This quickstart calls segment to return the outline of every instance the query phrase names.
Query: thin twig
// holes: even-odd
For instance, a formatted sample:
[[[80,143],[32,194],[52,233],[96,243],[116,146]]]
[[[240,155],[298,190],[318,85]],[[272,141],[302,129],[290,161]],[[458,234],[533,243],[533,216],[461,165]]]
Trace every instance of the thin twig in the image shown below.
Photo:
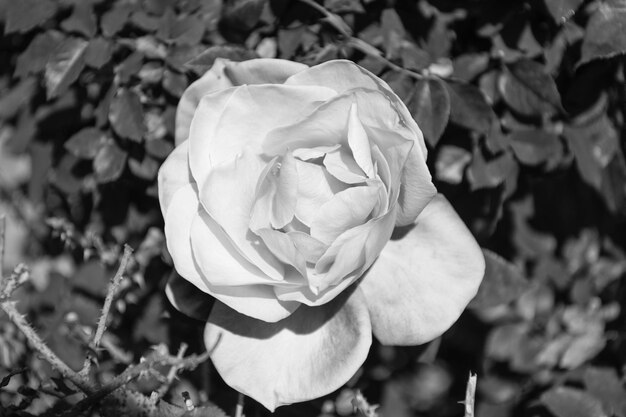
[[[168,373],[167,378],[165,383],[159,387],[158,394],[158,398],[162,398],[167,393],[173,382],[179,369],[177,366],[172,366]],[[176,357],[181,360],[184,356],[188,347],[188,345],[183,342],[179,348],[179,349]]]
[[[103,336],[106,329],[106,325],[113,299],[118,289],[131,257],[133,251],[131,247],[125,244],[124,248],[124,252],[117,271],[110,283],[108,288],[107,293],[102,310],[94,337],[91,343],[82,370],[79,372],[83,375],[87,375],[89,371],[94,358],[92,352],[95,352],[98,348],[101,342]]]
[[[69,380],[80,389],[87,394],[92,393],[94,390],[90,383],[87,379],[82,377],[63,362],[43,341],[32,327],[27,321],[24,316],[17,311],[15,301],[2,301],[0,306],[10,319],[26,337],[34,349],[36,349],[53,368],[60,372],[63,377]]]
[[[244,406],[245,396],[243,393],[239,393],[238,398],[237,404],[236,406],[235,417],[243,417],[243,408]]]
[[[465,410],[464,417],[474,417],[475,393],[476,389],[477,375],[470,372],[470,373],[467,385],[466,392],[465,400],[460,403],[464,404]]]

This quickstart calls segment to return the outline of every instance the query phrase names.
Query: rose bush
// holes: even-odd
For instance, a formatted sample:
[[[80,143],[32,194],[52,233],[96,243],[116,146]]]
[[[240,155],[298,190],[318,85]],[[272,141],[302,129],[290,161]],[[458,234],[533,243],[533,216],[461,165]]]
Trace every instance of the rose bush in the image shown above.
[[[228,384],[270,408],[323,396],[345,384],[365,361],[374,334],[383,344],[407,345],[425,343],[439,336],[455,321],[476,292],[484,272],[484,259],[476,241],[447,201],[437,194],[426,164],[426,148],[421,132],[403,103],[382,80],[350,61],[332,61],[312,67],[284,60],[258,59],[238,63],[219,59],[208,72],[185,91],[178,108],[176,124],[176,147],[159,172],[159,198],[164,218],[167,246],[179,274],[198,289],[197,294],[180,292],[178,284],[167,287],[170,301],[187,311],[198,294],[208,294],[215,298],[205,331],[205,341],[217,370]],[[397,226],[406,226],[401,237],[391,238]]]

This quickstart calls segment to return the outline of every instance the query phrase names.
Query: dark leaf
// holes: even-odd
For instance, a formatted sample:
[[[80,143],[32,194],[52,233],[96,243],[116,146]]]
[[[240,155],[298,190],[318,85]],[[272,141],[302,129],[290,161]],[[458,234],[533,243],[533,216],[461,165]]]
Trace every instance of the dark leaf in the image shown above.
[[[73,13],[65,20],[60,24],[64,31],[69,32],[75,32],[83,35],[88,38],[92,38],[96,34],[97,26],[97,20],[93,10],[93,5],[88,1],[79,1],[74,3]]]
[[[118,77],[120,83],[124,84],[128,82],[133,76],[137,77],[144,61],[144,55],[139,52],[134,52],[125,59],[120,65],[115,68],[115,71]]]
[[[6,13],[5,34],[16,32],[26,32],[33,28],[40,26],[55,15],[57,10],[57,4],[50,0],[20,0],[18,1],[8,1],[6,7]]]
[[[485,349],[487,357],[499,361],[509,361],[519,349],[522,340],[527,337],[528,329],[528,325],[525,323],[516,323],[514,324],[507,324],[499,326],[493,329],[488,336]]]
[[[165,140],[161,139],[154,139],[146,141],[145,145],[145,149],[148,154],[158,159],[164,160],[173,150],[173,145],[169,142]]]
[[[179,311],[188,316],[201,321],[207,321],[215,299],[209,295],[201,291],[174,271],[173,271],[169,278],[166,288],[166,294],[171,304]]]
[[[190,15],[175,20],[171,28],[170,37],[173,43],[184,45],[197,45],[201,41],[205,31],[205,27],[202,21],[194,15]]]
[[[76,81],[85,65],[85,53],[88,42],[78,38],[67,38],[58,47],[46,65],[45,72],[45,82],[48,99],[62,95],[74,81]]]
[[[610,0],[605,2],[600,2],[597,9],[589,20],[583,40],[581,57],[579,65],[589,62],[596,59],[605,59],[626,53],[626,17],[626,8],[623,1],[619,0]]]
[[[415,91],[409,106],[412,114],[431,146],[435,147],[444,131],[450,115],[450,97],[443,81],[438,78],[425,78],[418,81],[415,86]]]
[[[0,98],[0,118],[6,119],[7,118],[11,118],[17,114],[22,107],[30,101],[36,89],[36,81],[32,78],[27,78],[22,81],[11,89],[8,93],[4,93]]]
[[[589,367],[585,370],[584,377],[584,381],[587,391],[593,395],[601,401],[606,412],[610,415],[614,415],[618,417],[626,417],[626,391],[615,369],[609,368]]]
[[[511,141],[511,145],[516,156],[522,163],[529,165],[537,165],[545,162],[551,159],[556,155],[560,154],[561,149],[561,145],[557,135],[551,133],[544,130],[537,129],[535,130],[520,130],[512,132],[510,136]]]
[[[238,30],[245,32],[252,30],[256,26],[260,19],[263,8],[267,0],[231,0],[225,3],[222,12],[222,23],[224,27],[236,28]]]
[[[85,128],[73,135],[64,145],[67,150],[78,158],[93,159],[102,145],[104,144],[106,138],[102,131],[96,128]]]
[[[40,72],[45,68],[46,64],[63,38],[62,33],[52,30],[37,35],[31,42],[28,47],[17,59],[14,75],[19,77]]]
[[[483,253],[486,267],[484,277],[477,294],[474,299],[470,302],[469,308],[482,309],[493,307],[513,301],[518,297],[527,289],[529,285],[527,280],[518,268],[497,254],[487,249],[483,249]]]
[[[85,64],[95,69],[99,69],[112,60],[113,44],[104,38],[98,37],[89,41],[89,43],[85,52]]]
[[[360,0],[324,0],[324,6],[328,9],[335,13],[364,13],[365,11],[362,4],[361,4]]]
[[[126,24],[132,11],[132,8],[129,4],[117,3],[114,7],[103,15],[100,21],[100,26],[103,34],[107,37],[112,37],[120,31]]]
[[[121,89],[113,99],[110,106],[109,116],[109,120],[114,130],[120,137],[138,142],[140,142],[145,132],[145,127],[143,119],[143,111],[141,102],[137,94],[130,90],[126,89]]]
[[[121,149],[115,144],[115,143],[110,142],[100,148],[93,162],[93,166],[97,181],[100,183],[105,183],[113,181],[120,177],[126,165],[127,153]]]
[[[463,83],[445,82],[450,98],[450,120],[454,123],[465,128],[476,131],[483,134],[487,134],[490,131],[493,112],[484,95],[478,88],[470,84]]]
[[[250,59],[256,58],[256,54],[252,51],[240,46],[233,46],[223,45],[221,46],[214,46],[210,47],[203,52],[186,63],[185,66],[191,69],[198,74],[204,74],[207,70],[211,68],[217,58],[225,58],[234,61],[244,61]]]
[[[162,84],[164,89],[170,94],[174,97],[178,98],[181,97],[184,91],[188,87],[188,82],[187,77],[183,74],[166,69],[164,72]]]
[[[540,398],[541,403],[547,407],[549,411],[557,417],[609,417],[603,410],[602,405],[598,399],[584,391],[577,389],[566,387],[556,387],[544,393]]]
[[[551,15],[557,24],[562,24],[574,15],[576,11],[585,0],[544,0],[546,6]]]
[[[453,64],[454,72],[454,76],[466,82],[469,82],[488,69],[489,57],[487,53],[468,53],[455,58]]]
[[[516,176],[518,167],[513,157],[509,153],[505,153],[488,161],[484,157],[480,149],[477,146],[474,150],[473,159],[467,173],[468,179],[472,190],[495,187],[501,184],[511,176]]]
[[[561,105],[561,99],[553,78],[545,72],[543,65],[531,60],[525,59],[521,59],[512,64],[508,65],[502,74],[498,83],[501,94],[508,105],[514,110],[523,115],[540,117],[545,114],[553,114],[556,112],[564,112]]]
[[[150,181],[156,178],[157,174],[160,164],[154,159],[148,156],[146,156],[140,161],[131,157],[128,162],[129,168],[132,173],[139,178]]]

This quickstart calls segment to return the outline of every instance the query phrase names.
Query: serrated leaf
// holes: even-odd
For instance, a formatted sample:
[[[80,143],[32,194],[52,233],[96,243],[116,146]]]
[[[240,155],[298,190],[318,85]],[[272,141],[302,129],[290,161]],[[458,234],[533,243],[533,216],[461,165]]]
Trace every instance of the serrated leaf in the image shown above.
[[[100,148],[104,143],[106,137],[101,130],[94,128],[85,128],[73,135],[64,145],[65,149],[77,157],[85,159],[93,159],[97,154]]]
[[[482,249],[486,266],[484,278],[474,299],[470,303],[468,307],[478,309],[483,309],[492,307],[511,302],[528,289],[529,283],[520,270],[515,266],[497,254],[487,249]]]
[[[545,162],[549,160],[559,153],[561,146],[557,135],[551,133],[540,129],[534,129],[530,130],[520,130],[512,132],[510,136],[510,144],[516,156],[523,164],[530,165],[537,165]]]
[[[114,130],[120,137],[138,142],[140,142],[146,130],[143,119],[143,111],[140,99],[133,91],[126,89],[120,89],[111,102],[109,112],[109,121]]]
[[[217,58],[225,58],[237,62],[255,58],[256,54],[252,51],[240,46],[220,45],[222,46],[214,46],[210,47],[203,52],[186,63],[184,65],[199,74],[203,74],[212,67]]]
[[[425,78],[418,81],[415,86],[414,94],[410,103],[409,107],[413,116],[430,145],[435,147],[444,131],[450,115],[450,97],[443,81],[437,78]]]
[[[588,367],[584,373],[584,383],[587,390],[589,392],[601,401],[607,413],[619,417],[626,417],[626,391],[615,369],[611,368]]]
[[[18,77],[22,77],[31,74],[38,73],[44,69],[48,61],[53,54],[56,48],[64,37],[61,33],[53,30],[50,30],[43,33],[38,34],[31,42],[28,47],[17,59],[14,75]]]
[[[105,183],[113,181],[120,177],[126,165],[127,153],[115,144],[115,143],[111,142],[106,144],[99,149],[93,162],[93,167],[98,183]]]
[[[498,81],[498,86],[503,98],[510,108],[523,115],[530,116],[540,117],[546,114],[553,114],[557,112],[564,112],[561,103],[561,99],[554,79],[547,73],[542,65],[534,61],[527,59],[521,59],[507,66],[501,75]]]
[[[6,13],[5,34],[16,32],[24,33],[36,27],[40,26],[55,15],[57,10],[57,4],[49,0],[15,0],[13,1],[8,1],[6,7]]]
[[[584,0],[544,0],[546,6],[551,15],[557,24],[561,24],[565,22],[573,16]]]
[[[84,57],[88,42],[78,38],[67,38],[61,43],[47,63],[45,69],[45,82],[48,99],[56,97],[64,93],[73,82],[77,79],[85,65],[85,61]]]
[[[617,0],[610,0],[605,2],[600,2],[598,8],[591,17],[587,25],[582,45],[581,58],[578,65],[584,64],[593,60],[600,59],[605,59],[626,53],[626,10],[626,6],[623,1]]]
[[[93,37],[96,33],[97,27],[97,20],[93,10],[93,5],[87,1],[79,1],[74,3],[73,11],[71,15],[60,24],[65,32],[75,32],[83,35],[89,38]]]
[[[481,91],[476,87],[470,84],[462,83],[446,82],[445,85],[448,91],[450,100],[450,120],[454,123],[462,127],[484,134],[490,133],[493,111]]]
[[[577,389],[566,387],[556,387],[544,393],[540,398],[540,402],[547,407],[550,412],[557,417],[609,417],[603,410],[602,405],[598,399],[584,391]]]

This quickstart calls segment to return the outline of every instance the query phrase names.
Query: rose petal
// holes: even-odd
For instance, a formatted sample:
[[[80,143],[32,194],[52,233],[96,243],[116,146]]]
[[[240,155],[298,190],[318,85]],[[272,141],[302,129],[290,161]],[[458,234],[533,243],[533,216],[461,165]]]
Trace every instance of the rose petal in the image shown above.
[[[374,168],[372,160],[370,147],[371,147],[367,134],[358,117],[357,105],[353,104],[350,109],[348,128],[348,140],[349,146],[352,151],[353,157],[368,178],[373,178],[375,175]]]
[[[371,213],[378,201],[378,187],[360,186],[347,189],[338,193],[329,201],[320,207],[317,215],[314,219],[311,225],[311,236],[316,239],[327,244],[331,244],[338,236],[347,230],[356,226],[361,225],[366,222]]]
[[[167,283],[165,290],[166,295],[171,304],[179,311],[184,314],[197,320],[207,322],[210,312],[216,300],[215,298],[204,292],[179,275],[176,271],[172,271]]]
[[[282,84],[286,79],[295,74],[304,70],[309,69],[307,65],[287,60],[277,59],[267,59],[261,58],[239,62],[225,61],[225,72],[234,85],[255,84]]]
[[[204,75],[189,86],[182,95],[177,108],[176,116],[175,141],[177,145],[188,139],[192,119],[202,97],[210,93],[233,86],[234,85],[226,75],[224,71],[226,61],[222,59],[218,58],[212,67]]]
[[[263,84],[234,87],[204,96],[200,101],[190,129],[190,165],[192,173],[200,188],[212,167],[231,161],[245,149],[249,152],[261,155],[261,144],[267,133],[278,126],[294,123],[313,111],[320,103],[336,95],[333,90],[321,87],[291,86]]]
[[[302,306],[290,316],[278,323],[269,324],[240,315],[219,302],[215,304],[205,331],[205,342],[207,349],[212,350],[211,358],[216,368],[227,384],[259,402],[272,411],[279,406],[321,397],[341,387],[355,374],[366,358],[371,342],[371,328],[367,311],[362,295],[358,290],[349,295],[346,291],[326,305],[313,308]]]
[[[335,194],[347,188],[347,186],[330,175],[324,167],[311,163],[296,161],[297,172],[298,176],[298,193],[295,214],[298,219],[309,227],[323,204],[331,200]]]
[[[259,229],[256,233],[261,237],[268,248],[279,260],[294,267],[303,277],[307,277],[306,265],[306,261],[303,255],[298,250],[295,244],[288,234],[272,229]]]
[[[158,175],[158,190],[159,200],[163,216],[165,218],[170,203],[175,193],[180,189],[194,182],[189,171],[188,158],[188,146],[189,142],[185,141],[175,148],[161,166]]]
[[[177,271],[180,275],[200,290],[211,295],[232,308],[246,315],[270,322],[281,320],[289,315],[298,308],[300,304],[296,302],[288,302],[277,300],[273,288],[267,285],[252,285],[236,287],[223,287],[213,286],[207,279],[200,270],[193,255],[191,243],[192,223],[198,212],[199,204],[196,194],[191,184],[179,190],[173,197],[165,221],[165,229],[166,243]]]
[[[321,146],[309,148],[300,148],[293,151],[294,156],[299,159],[305,161],[312,159],[321,158],[327,153],[334,150],[339,148],[341,146],[339,143],[335,145],[327,146]]]
[[[328,248],[329,246],[320,241],[311,237],[308,233],[297,231],[290,231],[288,234],[297,249],[304,257],[307,262],[316,263]]]
[[[262,145],[264,152],[268,155],[281,155],[288,149],[310,148],[340,144],[347,144],[347,130],[351,105],[356,103],[358,110],[358,118],[364,126],[374,126],[394,131],[402,132],[409,137],[413,134],[402,123],[399,115],[392,103],[384,94],[377,90],[355,89],[328,100],[309,115],[298,122],[281,127],[277,127],[268,133]]]
[[[330,174],[332,175],[340,181],[347,184],[353,184],[364,183],[367,179],[364,173],[348,150],[343,147],[327,153],[323,161],[324,165]]]
[[[375,334],[382,343],[393,345],[411,345],[425,343],[439,336],[452,325],[475,294],[483,277],[485,264],[481,250],[471,233],[444,197],[438,194],[418,217],[416,226],[404,237],[388,242],[377,261],[366,274],[359,286],[366,296]]]
[[[285,84],[301,85],[324,86],[334,89],[339,95],[353,89],[372,89],[380,92],[385,95],[402,118],[402,123],[411,130],[414,134],[419,147],[420,153],[425,159],[427,152],[421,131],[405,105],[393,91],[386,82],[365,69],[348,60],[332,60],[309,68],[294,75],[286,80]]]
[[[281,282],[284,278],[284,268],[280,261],[266,248],[261,239],[249,229],[250,220],[258,181],[265,166],[261,158],[250,153],[246,152],[231,162],[223,164],[213,169],[200,190],[200,201],[208,213],[227,234],[243,256],[262,271],[274,280]]]

